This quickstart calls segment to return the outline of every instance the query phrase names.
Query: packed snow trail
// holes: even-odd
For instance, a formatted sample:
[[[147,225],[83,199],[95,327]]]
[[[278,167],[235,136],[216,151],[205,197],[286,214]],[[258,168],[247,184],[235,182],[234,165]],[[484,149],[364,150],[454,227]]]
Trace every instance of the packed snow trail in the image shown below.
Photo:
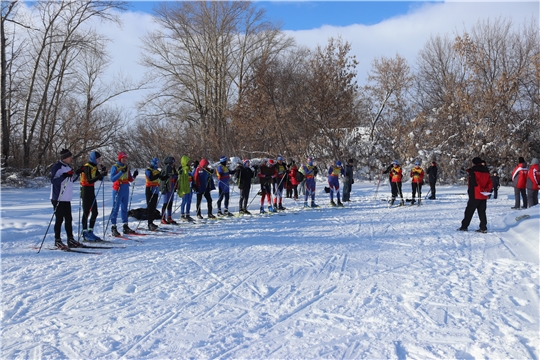
[[[41,241],[52,212],[47,189],[30,190],[2,189],[2,358],[205,358],[423,358],[502,358],[539,359],[539,267],[538,252],[540,215],[538,207],[521,211],[509,210],[513,203],[512,188],[501,188],[500,200],[488,200],[488,234],[474,233],[478,222],[475,216],[468,233],[457,232],[466,204],[465,187],[438,187],[438,200],[425,200],[422,205],[388,208],[386,202],[373,198],[376,184],[354,184],[351,199],[345,209],[327,208],[303,210],[289,198],[283,204],[291,210],[284,216],[248,216],[173,227],[181,235],[162,232],[145,236],[142,243],[123,241],[127,248],[104,250],[100,256],[43,250],[39,255],[32,247]],[[132,207],[144,206],[144,189],[135,189]],[[330,200],[319,192],[317,202],[325,206]],[[528,214],[532,217],[516,222],[516,215]],[[255,212],[259,203],[255,200],[249,210]],[[49,234],[44,245],[52,245],[53,239]],[[238,196],[233,194],[231,204],[237,204]],[[108,217],[111,199],[106,199]],[[96,228],[102,227],[101,213]],[[382,187],[378,195],[387,196]]]

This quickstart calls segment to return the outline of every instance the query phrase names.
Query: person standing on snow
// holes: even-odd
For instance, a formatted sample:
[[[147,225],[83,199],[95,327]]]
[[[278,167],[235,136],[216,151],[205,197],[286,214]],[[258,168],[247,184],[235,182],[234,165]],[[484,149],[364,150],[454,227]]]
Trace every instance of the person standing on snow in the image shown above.
[[[258,175],[257,175],[260,181],[261,190],[260,211],[261,214],[265,213],[264,208],[264,202],[266,197],[269,205],[267,209],[271,212],[278,211],[272,207],[271,195],[272,193],[272,183],[273,179],[277,176],[277,172],[274,166],[274,160],[270,159],[265,163],[261,164]]]
[[[249,215],[251,214],[247,209],[251,186],[255,173],[251,168],[250,159],[244,159],[242,168],[239,170],[238,177],[238,188],[240,189],[239,212],[241,214],[245,214]]]
[[[343,196],[342,198],[343,202],[350,202],[350,194],[352,190],[352,186],[354,183],[354,172],[353,165],[354,161],[353,159],[349,159],[347,164],[345,166],[344,171],[343,192]]]
[[[493,185],[493,189],[492,190],[494,199],[497,199],[498,195],[498,190],[500,186],[500,178],[497,172],[493,172],[493,174],[491,177]],[[491,195],[489,195],[489,198],[491,198]]]
[[[438,176],[438,169],[437,164],[434,160],[431,165],[428,168],[426,172],[428,175],[428,181],[430,185],[430,190],[431,194],[429,198],[427,199],[435,200],[436,198],[435,193],[436,195],[436,187],[435,187]]]
[[[404,205],[404,201],[402,193],[402,176],[403,178],[402,170],[397,160],[394,160],[389,168],[388,168],[382,173],[384,174],[388,173],[389,174],[391,189],[392,198],[390,204],[393,205],[398,195],[400,195],[401,200],[400,202],[400,206]]]
[[[149,168],[146,169],[145,174],[145,178],[146,182],[145,187],[145,193],[147,208],[147,212],[148,230],[153,231],[157,230],[158,226],[153,223],[156,211],[159,198],[160,188],[160,180],[166,180],[168,176],[162,176],[161,172],[158,168],[159,164],[159,160],[157,157],[152,159]]]
[[[212,214],[212,200],[210,192],[215,189],[215,186],[212,177],[212,173],[208,166],[209,165],[208,160],[202,158],[194,173],[194,185],[196,186],[197,198],[196,209],[197,207],[197,216],[199,219],[203,219],[201,212],[201,205],[203,195],[207,201],[208,211],[208,215],[207,215],[209,219],[213,219],[217,218]]]
[[[538,200],[540,179],[539,162],[537,158],[532,158],[531,165],[528,171],[527,187],[527,191],[528,207],[532,207],[538,204]]]
[[[487,201],[490,190],[493,188],[493,184],[487,168],[484,161],[478,157],[472,158],[473,167],[467,170],[468,174],[468,193],[469,199],[465,211],[464,218],[458,231],[467,231],[475,211],[477,211],[480,222],[480,228],[475,232],[487,233],[487,218],[486,213]]]
[[[190,216],[190,210],[192,199],[192,187],[193,173],[189,165],[190,163],[190,158],[184,154],[181,159],[181,168],[179,169],[178,180],[178,188],[177,192],[178,196],[182,199],[181,204],[181,220],[191,222],[195,220]]]
[[[519,157],[519,163],[514,169],[512,173],[512,180],[514,188],[515,200],[515,205],[511,208],[516,210],[520,209],[520,196],[523,200],[523,209],[526,209],[528,204],[527,199],[526,189],[527,185],[528,171],[527,165],[523,157]]]
[[[74,172],[70,165],[73,159],[72,154],[67,148],[60,151],[60,160],[55,164],[51,170],[51,186],[50,199],[54,210],[55,220],[54,230],[55,236],[55,246],[60,249],[66,249],[69,247],[79,247],[82,245],[76,241],[73,236],[72,214],[71,207],[71,202],[73,195],[73,182]],[[67,239],[67,246],[61,241],[61,231],[62,223],[64,223]]]
[[[217,167],[216,171],[218,180],[218,190],[219,194],[217,202],[218,211],[217,214],[218,216],[222,216],[226,215],[231,217],[233,215],[229,213],[228,209],[230,194],[230,185],[229,187],[230,172],[226,165],[228,158],[223,155],[220,159],[220,163]],[[224,212],[221,211],[221,203],[224,198]]]
[[[100,241],[101,239],[94,234],[93,230],[98,214],[98,205],[96,197],[94,184],[98,181],[102,181],[105,175],[107,175],[105,167],[101,165],[99,170],[98,170],[101,160],[101,154],[96,151],[90,152],[89,161],[81,167],[82,172],[80,174],[80,194],[82,201],[82,206],[83,210],[82,219],[83,239],[87,241]],[[88,228],[88,218],[91,212],[92,213],[90,220],[90,225]]]
[[[302,164],[299,170],[304,176],[305,184],[304,207],[308,207],[308,198],[311,197],[311,207],[319,207],[315,202],[315,196],[316,186],[315,177],[317,174],[318,170],[316,166],[314,166],[314,162],[313,157],[307,157],[307,164]]]
[[[296,201],[298,200],[298,185],[299,185],[301,181],[298,181],[298,168],[294,160],[291,159],[289,166],[288,175],[287,175],[291,185],[291,192],[290,194],[292,198]]]
[[[275,194],[274,201],[274,209],[281,210],[287,210],[283,207],[282,202],[283,194],[283,190],[285,186],[287,175],[287,169],[286,164],[283,163],[283,157],[278,155],[277,159],[277,163],[274,167],[277,173],[276,179],[275,177],[274,182],[276,186],[274,196]]]
[[[117,228],[117,216],[120,209],[121,217],[123,223],[123,234],[133,234],[136,232],[128,227],[128,206],[130,191],[129,192],[130,183],[134,181],[139,173],[136,169],[132,175],[128,167],[128,155],[124,152],[118,152],[118,161],[111,168],[109,176],[111,181],[113,182],[113,193],[112,191],[113,205],[112,210],[110,215],[112,235],[116,237],[121,236]]]
[[[415,199],[416,194],[418,191],[418,201],[420,205],[421,199],[421,190],[423,182],[424,174],[424,170],[420,167],[421,163],[420,161],[415,161],[415,166],[412,170],[411,168],[410,176],[412,180],[412,199],[411,204],[415,204],[416,200]]]
[[[339,187],[340,189],[339,178],[340,175],[344,175],[344,170],[341,161],[337,160],[331,165],[328,170],[328,182],[330,190],[329,194],[330,194],[330,206],[336,206],[336,203],[334,201],[334,193],[336,194],[337,206],[343,206],[343,203],[341,201]]]
[[[171,156],[167,156],[163,162],[165,166],[161,173],[162,178],[165,178],[161,182],[160,188],[163,198],[162,213],[161,224],[168,224],[177,225],[177,222],[172,219],[172,209],[174,201],[174,197],[176,190],[178,175],[175,165],[175,158]]]

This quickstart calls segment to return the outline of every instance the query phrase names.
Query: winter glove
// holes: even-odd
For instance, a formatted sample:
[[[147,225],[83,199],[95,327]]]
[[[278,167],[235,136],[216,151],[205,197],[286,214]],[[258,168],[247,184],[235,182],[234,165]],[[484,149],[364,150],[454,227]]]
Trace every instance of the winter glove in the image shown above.
[[[169,175],[163,174],[165,175],[161,175],[160,179],[165,181],[166,180],[169,178]]]
[[[137,169],[133,172],[132,178],[133,177],[134,180],[138,175],[139,173]]]
[[[79,168],[78,168],[76,172],[77,175],[79,175],[84,172],[84,166]]]
[[[71,177],[73,176],[74,172],[75,171],[71,170],[62,174],[64,178]]]
[[[104,177],[105,176],[101,173],[99,172],[98,171],[96,176],[99,181],[102,181]]]

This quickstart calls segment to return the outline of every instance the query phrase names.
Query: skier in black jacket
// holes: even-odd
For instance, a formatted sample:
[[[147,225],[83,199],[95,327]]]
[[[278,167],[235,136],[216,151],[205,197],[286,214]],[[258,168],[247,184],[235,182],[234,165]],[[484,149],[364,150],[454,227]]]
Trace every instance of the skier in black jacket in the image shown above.
[[[239,214],[251,214],[247,209],[249,196],[251,188],[252,181],[256,173],[251,169],[250,160],[244,158],[243,162],[243,166],[239,169],[238,178],[238,188],[240,189],[240,193]]]
[[[438,170],[437,165],[435,161],[433,161],[431,166],[429,166],[426,172],[428,175],[428,179],[430,186],[431,196],[427,199],[432,199],[432,200],[436,199],[436,190],[435,185],[437,180],[437,176]]]

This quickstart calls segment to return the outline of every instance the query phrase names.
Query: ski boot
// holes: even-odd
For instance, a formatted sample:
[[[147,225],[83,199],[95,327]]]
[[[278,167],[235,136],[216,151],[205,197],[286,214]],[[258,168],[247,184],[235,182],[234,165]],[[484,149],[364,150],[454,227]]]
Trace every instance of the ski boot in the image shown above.
[[[202,220],[203,218],[204,217],[200,214],[197,214],[197,218]]]
[[[481,233],[485,233],[483,234],[487,233],[487,229],[479,229],[475,230],[475,232]]]
[[[283,203],[279,203],[278,208],[278,210],[282,211],[286,210],[285,206],[284,208],[282,204]]]
[[[264,209],[265,208],[261,206],[260,210],[260,214],[265,214],[266,213]]]
[[[212,213],[209,213],[208,216],[209,219],[216,219],[216,215],[215,217]]]
[[[308,203],[306,200],[304,203],[304,207],[307,207],[305,208],[309,207]]]
[[[82,247],[84,246],[73,238],[68,238],[67,245],[70,248],[77,248]]]
[[[268,205],[268,211],[271,213],[277,212],[276,208],[275,210],[274,207],[270,205],[269,207]]]
[[[185,216],[188,222],[194,222],[195,220],[188,214],[185,215]]]
[[[164,217],[162,217],[161,220],[161,224],[169,224],[166,218]]]
[[[112,225],[111,228],[111,233],[113,237],[120,237],[121,235],[118,231],[116,225]]]
[[[61,239],[55,239],[55,247],[59,248],[57,249],[66,250],[68,248],[62,241]]]
[[[217,213],[217,216],[221,216],[219,217],[224,216],[223,212],[219,209]]]
[[[403,198],[400,202],[399,206],[404,206],[404,201]]]
[[[178,221],[177,223],[175,220],[174,221],[170,215],[167,220],[168,224],[177,225],[178,225]]]
[[[344,206],[342,202],[339,200],[338,201],[337,206],[339,207],[343,207]]]
[[[337,206],[335,202],[332,200],[330,201],[330,205],[334,207]]]
[[[319,207],[313,200],[311,203],[311,207],[314,208]]]
[[[181,214],[181,218],[180,216],[181,221],[186,222],[188,221],[186,216],[185,214]]]
[[[148,224],[148,230],[152,231],[156,231],[158,228],[158,226],[152,223]]]
[[[417,201],[413,198],[411,201],[411,205],[414,205],[416,202]]]
[[[393,204],[394,206],[395,199],[396,198],[392,198],[390,202],[391,207]]]
[[[128,224],[124,224],[123,227],[123,234],[126,235],[132,234],[136,234],[137,233],[133,230],[129,228]]]
[[[224,215],[228,216],[232,216],[234,215],[227,210],[229,209],[224,209]]]
[[[253,215],[246,209],[244,209],[244,214],[249,215]]]

